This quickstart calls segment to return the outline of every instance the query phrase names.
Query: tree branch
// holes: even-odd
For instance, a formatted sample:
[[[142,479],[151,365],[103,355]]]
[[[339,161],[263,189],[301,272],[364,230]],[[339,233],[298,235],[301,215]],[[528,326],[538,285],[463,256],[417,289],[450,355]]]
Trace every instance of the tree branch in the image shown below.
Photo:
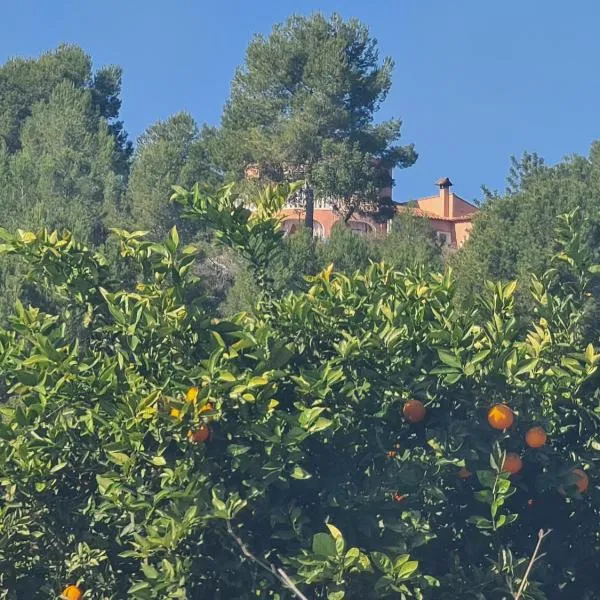
[[[534,564],[538,558],[538,553],[540,549],[542,541],[552,530],[550,529],[545,532],[541,528],[538,533],[538,539],[537,543],[522,580],[518,590],[514,597],[514,600],[519,600],[522,594],[525,590],[528,583],[528,579],[531,571]]]
[[[283,569],[277,568],[273,565],[266,562],[256,557],[248,548],[238,535],[237,536],[233,530],[229,521],[227,521],[227,530],[229,534],[234,540],[240,548],[243,554],[249,559],[274,576],[284,587],[288,589],[300,600],[309,600],[296,586]]]

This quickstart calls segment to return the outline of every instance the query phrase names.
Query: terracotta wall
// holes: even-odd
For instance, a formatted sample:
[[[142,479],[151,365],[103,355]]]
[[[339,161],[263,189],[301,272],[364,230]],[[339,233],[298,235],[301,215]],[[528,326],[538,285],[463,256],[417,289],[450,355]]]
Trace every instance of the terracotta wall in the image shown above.
[[[335,223],[340,220],[333,210],[318,209],[314,209],[314,221],[322,227],[323,233],[325,238],[330,237],[332,228]],[[284,209],[281,214],[284,215],[284,226],[291,221],[299,226],[303,226],[305,214],[303,210],[293,209]],[[378,222],[368,217],[358,216],[350,221],[369,223],[375,232],[384,233],[387,231],[387,224]]]
[[[460,217],[474,213],[478,210],[477,208],[454,194],[452,194],[451,197],[454,204],[454,210],[453,217]]]
[[[458,247],[462,246],[467,239],[472,228],[472,221],[458,221],[454,223],[455,229],[455,234],[457,248]]]

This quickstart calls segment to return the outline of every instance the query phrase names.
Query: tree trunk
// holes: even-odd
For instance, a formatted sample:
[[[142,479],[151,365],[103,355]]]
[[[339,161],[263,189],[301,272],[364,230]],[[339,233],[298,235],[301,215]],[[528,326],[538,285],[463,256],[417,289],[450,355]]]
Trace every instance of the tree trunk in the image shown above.
[[[309,229],[312,235],[314,228],[314,193],[312,188],[305,182],[302,190],[302,194],[304,202],[305,212],[305,226]]]

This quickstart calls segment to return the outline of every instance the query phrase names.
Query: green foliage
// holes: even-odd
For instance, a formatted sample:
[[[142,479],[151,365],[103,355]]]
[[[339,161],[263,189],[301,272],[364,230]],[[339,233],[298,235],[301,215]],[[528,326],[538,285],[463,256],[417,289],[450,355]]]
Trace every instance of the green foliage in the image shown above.
[[[400,269],[423,267],[432,270],[439,270],[443,267],[442,253],[443,249],[429,220],[415,215],[408,211],[399,213],[393,218],[391,230],[387,236],[380,241],[380,256],[383,261]]]
[[[355,234],[344,223],[338,222],[333,226],[330,238],[325,243],[319,244],[317,254],[320,264],[323,268],[332,263],[336,271],[346,273],[352,273],[357,270],[364,270],[369,266],[370,262],[378,260],[378,253],[373,239]]]
[[[231,96],[226,105],[214,148],[215,159],[234,180],[242,180],[248,164],[258,164],[264,178],[274,180],[303,178],[318,194],[331,197],[346,221],[364,200],[379,204],[378,189],[392,183],[387,170],[412,165],[417,158],[413,147],[395,145],[400,136],[401,121],[394,119],[375,123],[374,115],[390,90],[393,61],[388,58],[380,62],[376,43],[365,26],[356,20],[345,21],[337,15],[327,18],[319,13],[309,17],[294,16],[274,28],[268,37],[256,36],[248,47],[244,64],[238,70],[233,81]]]
[[[62,45],[58,49],[31,60],[12,59],[0,68],[0,204],[3,208],[0,218],[0,225],[14,232],[18,228],[67,228],[81,240],[97,245],[104,242],[109,227],[123,220],[126,210],[123,201],[124,179],[128,172],[131,148],[118,117],[120,101],[121,70],[111,66],[93,73],[90,58],[79,47]],[[4,319],[8,308],[19,294],[26,293],[38,303],[41,292],[35,284],[25,289],[20,260],[16,259],[6,263],[0,273],[0,320]]]
[[[118,153],[115,164],[119,173],[126,173],[128,159],[131,154],[131,145],[128,141],[121,122],[117,120],[120,108],[121,70],[117,67],[105,67],[93,74],[91,60],[80,47],[62,44],[54,51],[45,53],[38,59],[13,58],[0,68],[0,138],[10,153],[16,152],[21,146],[21,130],[37,104],[48,102],[57,87],[68,83],[76,89],[90,91],[92,107],[97,115],[108,121],[111,132],[114,136]]]
[[[308,279],[309,289],[276,298],[271,277],[263,272],[255,316],[239,315],[227,321],[211,319],[197,294],[194,267],[196,248],[182,245],[174,228],[163,243],[146,242],[143,232],[114,231],[123,267],[136,278],[119,281],[105,256],[77,242],[67,233],[2,232],[1,254],[25,260],[31,278],[50,291],[52,312],[18,303],[7,327],[0,330],[0,415],[0,595],[38,599],[56,596],[67,584],[78,582],[92,598],[293,598],[290,581],[308,597],[353,600],[360,598],[507,598],[520,586],[538,528],[554,528],[526,591],[530,598],[583,598],[594,593],[598,511],[597,472],[597,348],[581,343],[586,292],[600,269],[578,245],[581,215],[573,213],[561,219],[557,260],[572,274],[568,284],[552,269],[533,282],[539,315],[525,322],[515,314],[516,283],[492,284],[466,310],[456,307],[453,274],[422,273],[375,264],[350,276],[325,270]],[[176,190],[187,217],[212,226],[221,244],[237,248],[256,272],[266,271],[281,249],[277,211],[294,187],[268,188],[257,200],[254,214],[243,208],[231,186],[209,195],[198,188]],[[507,432],[492,431],[485,418],[489,406],[506,401],[516,413],[516,424]],[[542,424],[549,435],[548,445],[535,451],[524,446],[524,434],[531,424]],[[405,400],[416,398],[427,405],[425,422],[413,425],[402,417]],[[498,468],[506,451],[522,454],[524,471],[510,478]],[[592,485],[580,495],[571,475],[574,466],[585,469]],[[197,444],[187,434],[207,426],[211,436]],[[464,465],[478,476],[460,480],[456,472]]]
[[[128,193],[130,199],[133,223],[141,229],[148,230],[155,238],[162,238],[174,224],[180,231],[186,232],[177,211],[169,201],[173,185],[191,186],[199,180],[212,185],[219,184],[219,177],[212,166],[207,155],[206,133],[201,134],[193,118],[187,113],[179,113],[162,122],[155,123],[139,138],[130,175]],[[188,237],[194,232],[187,232]]]
[[[600,156],[598,143],[593,143],[588,157],[572,156],[554,166],[546,166],[537,155],[525,154],[520,161],[513,160],[506,195],[490,194],[476,218],[468,242],[458,254],[455,263],[461,298],[468,298],[482,290],[483,282],[488,279],[508,281],[516,278],[527,283],[531,273],[540,273],[547,269],[555,251],[554,234],[557,216],[579,207],[587,217],[581,223],[581,243],[592,252],[596,263],[600,259],[598,255],[600,224],[600,177]],[[535,304],[524,285],[518,296],[520,310],[531,313]],[[592,297],[599,298],[599,292],[594,288]]]

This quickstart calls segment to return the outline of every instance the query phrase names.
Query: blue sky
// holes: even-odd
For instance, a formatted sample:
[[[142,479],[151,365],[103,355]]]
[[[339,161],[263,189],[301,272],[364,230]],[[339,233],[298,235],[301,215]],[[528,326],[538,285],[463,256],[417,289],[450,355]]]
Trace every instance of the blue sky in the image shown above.
[[[245,47],[255,32],[268,33],[273,23],[284,20],[290,13],[335,12],[363,19],[379,42],[381,54],[392,56],[396,63],[393,87],[380,117],[398,116],[404,120],[404,142],[414,142],[420,155],[414,167],[396,173],[395,200],[405,200],[434,192],[433,181],[447,175],[455,182],[455,191],[468,199],[480,198],[480,184],[503,190],[510,155],[519,155],[525,150],[536,151],[552,163],[571,153],[585,153],[599,133],[600,79],[597,75],[600,41],[598,30],[600,7],[596,0],[436,0],[353,0],[316,2],[312,0],[228,0],[220,2],[181,0],[3,0],[0,12],[0,62],[17,55],[34,56],[64,41],[79,44],[91,54],[96,66],[114,62],[124,68],[122,116],[134,140],[149,124],[180,110],[188,110],[198,121],[217,124],[235,67],[242,61]]]

